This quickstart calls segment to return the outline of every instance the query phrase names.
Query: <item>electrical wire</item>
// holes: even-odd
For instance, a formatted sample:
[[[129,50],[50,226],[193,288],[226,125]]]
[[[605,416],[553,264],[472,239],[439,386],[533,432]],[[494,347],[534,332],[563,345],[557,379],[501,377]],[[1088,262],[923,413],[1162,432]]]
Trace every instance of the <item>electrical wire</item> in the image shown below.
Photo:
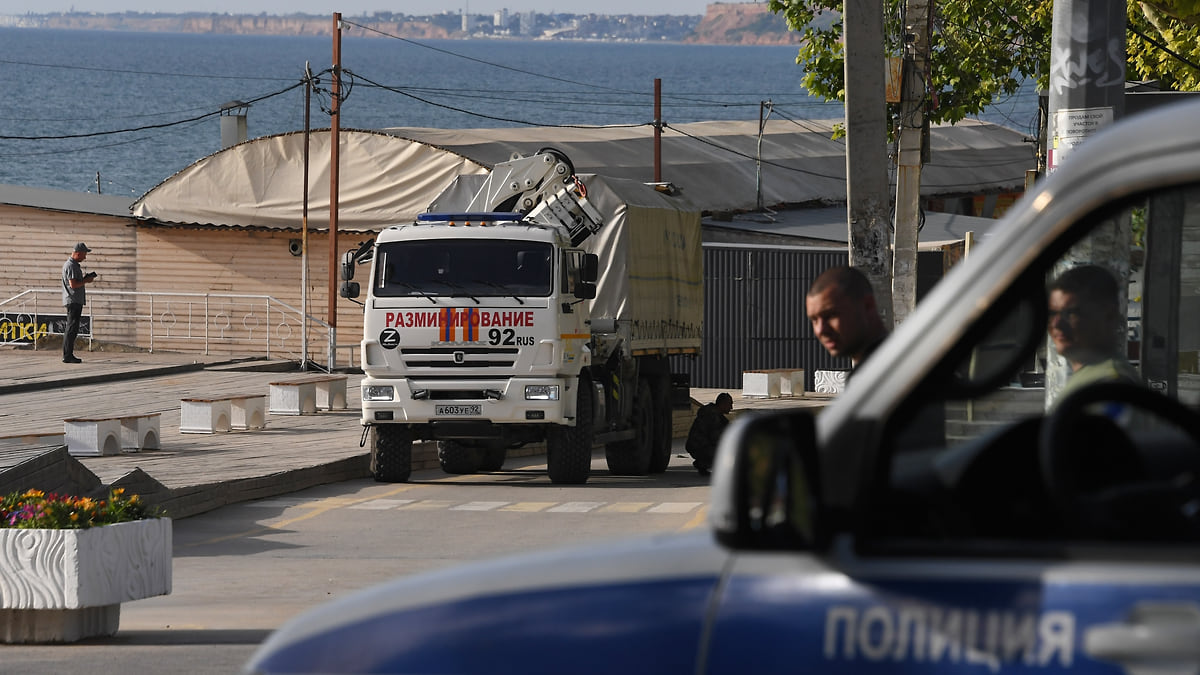
[[[845,179],[843,175],[831,175],[782,164],[769,160],[758,158],[754,156],[720,144],[709,139],[693,134],[688,133],[670,124],[664,124],[663,128],[679,134],[728,153],[781,169],[811,176],[841,181]]]
[[[50,64],[4,59],[0,59],[0,64],[15,65],[95,72],[102,72],[122,74],[162,76],[167,77],[180,77],[190,79],[254,80],[275,81],[288,81],[289,78],[245,76],[214,75],[199,73],[180,73],[132,70],[61,64]]]
[[[1149,36],[1139,29],[1131,25],[1127,25],[1127,30],[1153,46],[1161,50],[1191,68],[1200,71],[1200,65],[1175,51],[1167,45]]]
[[[374,86],[432,106],[476,117],[510,123],[538,127],[571,128],[597,128],[601,125],[578,125],[537,123],[532,121],[486,114],[447,104],[438,103],[396,88],[386,86],[362,76],[352,73],[357,78]],[[649,125],[652,122],[639,123],[622,125],[603,125],[607,128],[631,128]],[[343,72],[350,73],[349,69],[343,69]]]
[[[584,81],[580,81],[514,67],[470,56],[397,35],[375,28],[343,19],[343,24],[352,26],[417,47],[480,64],[529,76],[588,88],[590,90],[601,90],[644,97],[651,96],[645,92],[601,85]],[[726,103],[703,98],[693,99],[689,98],[700,94],[664,94],[662,100],[688,100],[693,103],[714,106],[726,105]],[[758,101],[737,105],[758,106]],[[748,94],[747,95],[760,96],[760,94]],[[545,92],[534,92],[540,95]],[[738,94],[727,94],[731,96]]]
[[[458,53],[406,38],[371,27],[343,19],[342,24],[349,25],[412,45],[476,63],[531,76],[596,89],[625,93],[635,93],[629,90],[605,86],[539,73],[492,62]]]
[[[101,131],[72,134],[27,136],[13,135],[0,135],[0,140],[62,140],[82,138],[88,138],[172,127],[195,122],[221,114],[222,110],[217,110],[180,120],[155,124],[143,125],[138,127]],[[303,80],[281,90],[250,99],[246,104],[251,104],[277,96],[304,85]]]

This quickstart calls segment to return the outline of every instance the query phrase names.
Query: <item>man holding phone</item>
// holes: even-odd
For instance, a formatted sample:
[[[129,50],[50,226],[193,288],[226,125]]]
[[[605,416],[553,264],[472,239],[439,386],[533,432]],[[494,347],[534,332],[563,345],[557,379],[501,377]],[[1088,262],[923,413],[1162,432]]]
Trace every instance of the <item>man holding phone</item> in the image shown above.
[[[95,272],[84,274],[80,265],[91,251],[82,241],[75,245],[73,253],[64,264],[62,273],[63,293],[63,301],[67,315],[67,323],[63,338],[63,363],[77,364],[83,362],[74,355],[74,344],[78,334],[83,307],[86,301],[86,284],[94,281],[97,276]]]

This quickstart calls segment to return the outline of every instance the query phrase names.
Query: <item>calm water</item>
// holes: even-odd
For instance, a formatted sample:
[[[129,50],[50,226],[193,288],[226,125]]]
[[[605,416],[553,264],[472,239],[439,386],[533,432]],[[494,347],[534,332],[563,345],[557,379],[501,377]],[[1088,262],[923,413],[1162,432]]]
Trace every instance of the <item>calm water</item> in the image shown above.
[[[317,73],[331,64],[332,38],[272,37],[0,29],[0,136],[51,136],[33,141],[0,138],[0,183],[94,192],[99,188],[104,193],[138,196],[186,166],[220,149],[220,120],[214,113],[225,102],[257,100],[248,111],[248,135],[252,138],[304,128],[304,90],[299,84],[307,61]],[[342,107],[341,127],[370,129],[397,126],[464,128],[539,125],[643,124],[653,120],[653,80],[662,78],[664,122],[677,123],[715,119],[757,119],[761,101],[775,102],[775,119],[841,118],[842,107],[809,97],[801,86],[795,47],[763,47],[567,42],[415,41],[370,37],[351,31],[343,33],[342,65],[353,74]],[[1030,126],[1037,102],[1031,92],[996,106],[984,118],[1024,131]],[[312,102],[312,128],[328,128],[329,95],[317,95]]]

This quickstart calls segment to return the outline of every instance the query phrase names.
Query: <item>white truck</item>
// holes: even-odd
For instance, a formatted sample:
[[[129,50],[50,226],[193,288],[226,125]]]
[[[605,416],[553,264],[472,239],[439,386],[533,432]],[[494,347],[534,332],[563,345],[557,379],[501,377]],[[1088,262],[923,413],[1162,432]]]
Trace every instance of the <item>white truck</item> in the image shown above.
[[[500,469],[509,448],[545,441],[549,476],[554,483],[585,483],[589,477],[593,444],[604,444],[609,471],[622,476],[664,472],[671,457],[673,388],[668,355],[699,353],[703,317],[702,270],[699,212],[678,197],[640,183],[591,176],[587,188],[563,153],[545,148],[536,154],[500,163],[486,176],[460,176],[416,222],[389,227],[343,260],[341,296],[355,299],[361,290],[352,280],[356,265],[371,260],[361,347],[363,443],[372,432],[371,469],[376,480],[401,483],[410,477],[413,440],[437,440],[440,465],[448,474]]]

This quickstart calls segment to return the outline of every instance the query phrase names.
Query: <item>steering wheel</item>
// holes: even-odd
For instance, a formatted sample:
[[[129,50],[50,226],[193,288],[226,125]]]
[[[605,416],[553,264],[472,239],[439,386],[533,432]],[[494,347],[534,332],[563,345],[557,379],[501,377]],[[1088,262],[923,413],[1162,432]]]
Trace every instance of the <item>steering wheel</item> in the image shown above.
[[[1038,457],[1041,476],[1049,496],[1070,535],[1086,537],[1171,539],[1200,537],[1200,521],[1196,513],[1200,498],[1200,417],[1174,399],[1129,382],[1102,382],[1074,393],[1058,402],[1054,411],[1043,421],[1039,438]],[[1139,410],[1177,427],[1195,446],[1195,458],[1190,457],[1187,468],[1168,478],[1151,478],[1145,469],[1144,453],[1120,427],[1108,417],[1088,413],[1089,406],[1108,402]]]

